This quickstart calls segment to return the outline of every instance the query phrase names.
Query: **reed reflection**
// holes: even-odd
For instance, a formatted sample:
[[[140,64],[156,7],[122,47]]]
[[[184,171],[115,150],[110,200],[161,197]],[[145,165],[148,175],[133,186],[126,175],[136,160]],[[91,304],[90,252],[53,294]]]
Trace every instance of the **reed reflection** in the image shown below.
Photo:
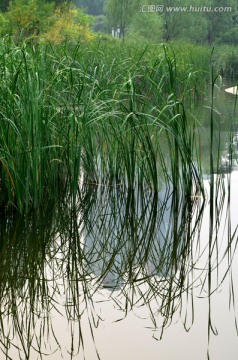
[[[204,207],[205,199],[190,197],[171,187],[164,187],[157,193],[141,189],[125,190],[114,187],[102,187],[84,186],[77,204],[74,208],[69,201],[39,215],[26,218],[17,218],[13,216],[1,221],[1,271],[0,275],[1,289],[0,301],[1,307],[1,348],[7,359],[13,358],[17,348],[19,358],[31,359],[34,353],[52,355],[56,351],[64,357],[64,351],[57,331],[60,323],[64,321],[69,324],[67,334],[64,335],[64,346],[72,356],[84,350],[84,328],[81,321],[85,315],[92,331],[100,323],[100,317],[95,309],[94,299],[98,292],[105,295],[106,302],[109,296],[126,316],[129,310],[141,306],[147,307],[154,327],[156,327],[158,318],[163,318],[163,327],[170,323],[174,313],[182,304],[182,295],[192,285],[188,283],[189,273],[193,271],[193,239],[198,240]]]

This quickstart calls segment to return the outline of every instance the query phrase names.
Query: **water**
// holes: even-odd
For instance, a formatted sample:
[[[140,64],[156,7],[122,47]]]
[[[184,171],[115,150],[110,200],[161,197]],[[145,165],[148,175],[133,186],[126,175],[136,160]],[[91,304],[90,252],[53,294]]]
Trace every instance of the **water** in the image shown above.
[[[174,187],[171,183],[162,185],[158,194],[146,189],[125,190],[119,187],[83,186],[76,206],[66,199],[60,206],[45,209],[43,213],[21,217],[11,214],[2,218],[0,225],[1,238],[0,245],[0,290],[1,328],[0,337],[1,359],[79,359],[126,360],[182,359],[211,359],[222,360],[226,358],[232,360],[237,358],[238,342],[236,325],[237,311],[237,273],[238,269],[237,240],[237,226],[238,172],[233,158],[226,164],[219,164],[217,174],[210,174],[207,170],[207,154],[204,150],[202,157],[204,193],[200,192],[194,186],[194,194],[189,196],[179,187]],[[227,155],[236,151],[229,145],[235,143],[236,132],[227,132],[222,124],[223,135],[219,150]],[[218,104],[232,103],[222,95],[218,95]],[[201,144],[202,150],[206,147],[205,140]]]

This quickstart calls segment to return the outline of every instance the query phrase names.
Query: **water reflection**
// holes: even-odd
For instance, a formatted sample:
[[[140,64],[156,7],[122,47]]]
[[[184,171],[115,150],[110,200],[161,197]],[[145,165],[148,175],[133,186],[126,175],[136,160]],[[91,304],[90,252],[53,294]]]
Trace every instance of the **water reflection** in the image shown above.
[[[190,237],[193,229],[189,230],[192,214],[197,205],[192,199],[185,198],[165,187],[158,193],[149,193],[137,191],[129,191],[126,195],[114,189],[109,190],[103,187],[99,190],[91,203],[90,212],[83,214],[84,226],[84,251],[87,261],[88,272],[95,275],[98,285],[114,289],[114,285],[121,287],[125,284],[139,281],[145,277],[154,276],[169,278],[175,274],[179,266],[179,259],[181,263],[181,254],[185,255],[185,249],[188,241],[185,237]]]
[[[225,148],[222,153],[221,155],[220,164],[218,168],[218,172],[221,173],[230,173],[230,172],[238,169],[238,132],[236,131],[230,133],[230,140],[225,143]]]
[[[123,190],[119,188],[84,186],[80,194],[77,205],[72,206],[69,201],[52,209],[47,209],[40,215],[21,218],[13,214],[2,219],[0,226],[1,235],[0,250],[1,267],[0,278],[1,329],[0,336],[1,350],[6,359],[44,359],[47,353],[50,358],[68,358],[84,352],[85,317],[93,340],[94,329],[100,325],[101,317],[94,298],[100,295],[100,302],[112,302],[120,310],[121,318],[126,317],[132,309],[145,308],[154,330],[160,327],[161,337],[164,328],[170,324],[175,313],[182,310],[184,306],[184,294],[190,297],[193,287],[205,281],[213,267],[206,260],[194,279],[194,271],[205,251],[200,245],[201,224],[207,199],[203,196],[190,196],[171,186],[165,186],[157,193],[145,189]],[[223,211],[217,211],[213,237],[205,248],[209,250],[210,259],[216,251],[216,236]],[[60,327],[68,330],[62,335],[59,331]],[[224,199],[222,195],[218,204],[223,204]]]

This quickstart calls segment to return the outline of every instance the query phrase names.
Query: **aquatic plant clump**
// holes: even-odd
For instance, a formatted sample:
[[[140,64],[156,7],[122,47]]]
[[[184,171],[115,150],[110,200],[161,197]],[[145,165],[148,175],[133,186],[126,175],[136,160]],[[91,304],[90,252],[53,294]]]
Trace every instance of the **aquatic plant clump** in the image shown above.
[[[116,314],[113,324],[130,317],[131,313],[153,331],[153,338],[161,339],[168,326],[179,321],[187,332],[204,313],[204,300],[206,304],[207,314],[202,323],[207,331],[206,345],[208,358],[213,333],[217,335],[216,314],[213,310],[223,287],[228,307],[234,314],[232,321],[237,331],[237,313],[235,305],[237,290],[234,280],[237,244],[237,225],[236,206],[237,172],[231,173],[237,166],[238,127],[233,118],[221,126],[221,115],[215,105],[221,98],[217,97],[217,80],[216,71],[207,72],[211,57],[205,48],[198,47],[196,56],[194,47],[187,46],[178,51],[176,45],[140,47],[128,42],[106,42],[74,45],[67,43],[60,47],[50,44],[24,45],[17,46],[7,38],[0,42],[0,221],[1,311],[0,352],[7,359],[57,356],[63,358],[83,356],[87,360],[87,348],[94,349],[98,359],[103,353],[98,346],[97,331],[101,325],[105,330],[104,305],[113,306]],[[211,82],[211,97],[205,120],[196,117],[193,105],[201,99],[208,77]],[[202,165],[207,179],[202,178]],[[222,126],[226,129],[225,135],[221,133]],[[198,300],[203,306],[197,308]]]
[[[61,48],[48,44],[31,46],[24,44],[17,46],[6,37],[0,43],[0,73],[1,83],[0,106],[0,172],[1,208],[12,206],[21,212],[40,207],[47,199],[58,198],[70,192],[74,200],[83,182],[107,185],[119,185],[133,188],[139,184],[158,190],[161,179],[169,181],[179,177],[185,183],[188,190],[192,182],[190,177],[197,176],[197,169],[194,165],[193,151],[196,146],[193,136],[193,126],[188,120],[184,105],[196,97],[199,70],[194,71],[192,63],[186,67],[183,60],[177,62],[173,51],[161,46],[140,49],[123,44],[99,44],[95,42],[76,46],[66,42]],[[183,170],[182,176],[178,170],[179,162]],[[163,152],[167,145],[169,157]]]

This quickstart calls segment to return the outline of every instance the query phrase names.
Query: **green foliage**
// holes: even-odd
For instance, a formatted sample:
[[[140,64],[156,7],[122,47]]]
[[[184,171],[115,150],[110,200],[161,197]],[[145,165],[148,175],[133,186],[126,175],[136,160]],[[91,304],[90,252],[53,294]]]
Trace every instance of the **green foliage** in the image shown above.
[[[93,31],[100,32],[108,32],[109,28],[108,30],[108,24],[106,18],[106,16],[104,15],[99,15],[94,17],[94,21],[93,28],[92,26]]]
[[[140,1],[132,0],[134,1],[125,0],[121,1],[117,0],[105,0],[105,10],[108,23],[111,28],[119,26],[122,30],[122,35],[138,36],[147,38],[147,42],[151,38],[152,42],[160,40],[162,33],[164,41],[169,41],[177,39],[184,39],[198,43],[206,43],[210,45],[217,42],[219,43],[226,42],[237,44],[236,28],[237,22],[237,0],[231,0],[228,4],[224,4],[224,0],[198,0],[195,5],[188,0],[184,0],[182,4],[180,0],[165,0],[160,4],[164,6],[163,13],[149,11],[147,5],[151,5],[151,1],[145,0],[143,3],[144,12],[138,12],[142,5]],[[158,21],[159,34],[154,31],[155,23]],[[156,21],[156,14],[160,19]],[[148,36],[150,31],[153,36]],[[214,10],[218,7],[218,11]],[[161,30],[161,23],[163,26]],[[133,32],[131,35],[131,28]]]
[[[59,7],[72,4],[72,0],[46,0],[46,2],[51,3],[52,3],[57,7]]]
[[[184,0],[182,5],[180,0],[167,0],[163,2],[165,7],[187,7],[189,10],[191,5],[194,10],[192,11],[165,11],[162,15],[165,22],[165,37],[166,41],[178,38],[190,39],[190,40],[202,43],[213,43],[216,39],[220,38],[223,33],[227,31],[233,26],[232,17],[235,12],[235,3],[231,1],[229,4],[224,4],[224,1],[216,0],[197,1],[196,4],[192,4],[189,0]],[[215,7],[224,7],[228,5],[231,6],[233,10],[232,12],[228,11],[218,12],[213,11]],[[201,10],[202,8],[206,8],[205,10]]]
[[[131,25],[132,20],[135,15],[139,10],[139,0],[105,0],[105,12],[107,17],[108,23],[112,28],[116,28],[119,27],[120,29],[120,36],[123,37],[125,36],[127,28]]]
[[[49,41],[55,44],[59,44],[65,41],[77,42],[79,41],[87,41],[92,39],[93,35],[89,27],[92,19],[89,15],[85,14],[82,10],[74,8],[66,10],[58,7],[54,14],[55,15],[53,23],[49,30],[42,35],[42,39]]]
[[[1,14],[0,21],[0,30],[2,34],[9,34],[13,36],[16,41],[27,40],[42,41],[49,40],[54,43],[58,44],[66,40],[77,41],[80,39],[83,41],[91,39],[93,36],[89,28],[92,21],[92,18],[81,10],[65,3],[60,6],[56,7],[53,2],[49,3],[42,0],[15,0],[6,14]]]
[[[6,34],[7,30],[9,26],[9,22],[7,18],[1,13],[0,14],[0,35],[2,35]]]
[[[166,26],[167,30],[166,35],[166,40],[172,40],[176,39],[180,40],[182,39],[195,42],[196,43],[205,43],[206,41],[208,32],[207,27],[207,22],[202,14],[196,14],[195,16],[191,13],[183,13],[179,14],[177,13],[170,18],[166,20]],[[170,17],[170,15],[167,16]]]
[[[223,43],[236,45],[238,44],[238,26],[237,24],[233,26],[232,26],[229,30],[221,34],[220,35],[218,39],[215,39],[215,41],[216,43],[225,44]]]
[[[5,12],[8,10],[10,1],[8,0],[1,0],[0,5],[0,11]]]
[[[232,20],[232,16],[234,15],[237,4],[237,1],[232,1],[232,0],[227,4],[225,4],[223,0],[207,0],[209,6],[213,8],[218,7],[223,7],[228,6],[232,7],[233,11],[231,12],[211,12],[205,13],[205,17],[207,21],[208,27],[208,32],[207,41],[209,44],[213,43],[218,40],[222,36],[224,32],[229,31],[234,25]]]
[[[130,30],[129,34],[135,38],[137,37],[146,41],[157,43],[161,42],[163,38],[163,21],[161,17],[156,13],[140,13],[138,9],[139,9],[139,7],[132,18],[130,26]]]
[[[216,52],[214,58],[214,62],[216,67],[220,74],[224,77],[235,79],[237,79],[238,77],[238,51],[237,46],[233,45],[225,45],[217,47]]]
[[[84,9],[89,14],[96,16],[103,15],[104,11],[103,12],[104,0],[75,0],[74,2],[76,6],[78,6]]]
[[[6,13],[5,18],[8,22],[9,26],[6,30],[17,40],[29,38],[39,35],[50,27],[52,23],[53,13],[53,4],[49,4],[38,0],[15,0],[12,4],[8,12]]]
[[[13,0],[11,4],[9,13],[10,17],[4,15],[4,20],[0,19],[0,32],[3,34],[7,32],[14,34],[15,38],[20,38],[33,37],[46,32],[57,22],[57,16],[52,10],[64,12],[74,9],[73,4],[89,14],[95,16],[94,24],[92,27],[92,19],[88,20],[87,28],[89,24],[94,31],[111,33],[112,28],[120,28],[120,37],[130,36],[132,38],[138,38],[138,41],[154,42],[180,40],[185,40],[203,44],[227,43],[232,44],[238,44],[237,33],[237,22],[238,12],[236,0],[231,0],[228,4],[224,4],[224,0],[198,0],[194,5],[188,0],[184,0],[182,4],[180,0],[165,0],[161,3],[164,7],[164,12],[139,12],[143,4],[138,0],[76,0],[72,1],[68,0]],[[63,28],[63,21],[67,21],[66,16],[59,21],[55,29],[54,39],[59,42],[71,38],[75,40],[77,31],[81,34],[80,38],[90,38],[89,29],[87,29],[87,36],[82,35],[82,31],[77,28],[83,17],[81,12],[81,19],[79,22],[73,14],[69,26],[65,23],[65,29],[59,32],[59,27]],[[0,6],[0,10],[7,14],[9,0],[2,0]],[[151,5],[150,0],[144,0],[143,5],[146,10],[146,5]],[[224,11],[214,11],[215,6],[217,8],[224,8]],[[47,9],[48,4],[53,7]],[[167,7],[173,9],[167,11]],[[75,22],[76,27],[72,28]],[[189,10],[191,6],[194,10]],[[229,6],[233,11],[229,11]],[[187,7],[188,10],[182,10]]]

